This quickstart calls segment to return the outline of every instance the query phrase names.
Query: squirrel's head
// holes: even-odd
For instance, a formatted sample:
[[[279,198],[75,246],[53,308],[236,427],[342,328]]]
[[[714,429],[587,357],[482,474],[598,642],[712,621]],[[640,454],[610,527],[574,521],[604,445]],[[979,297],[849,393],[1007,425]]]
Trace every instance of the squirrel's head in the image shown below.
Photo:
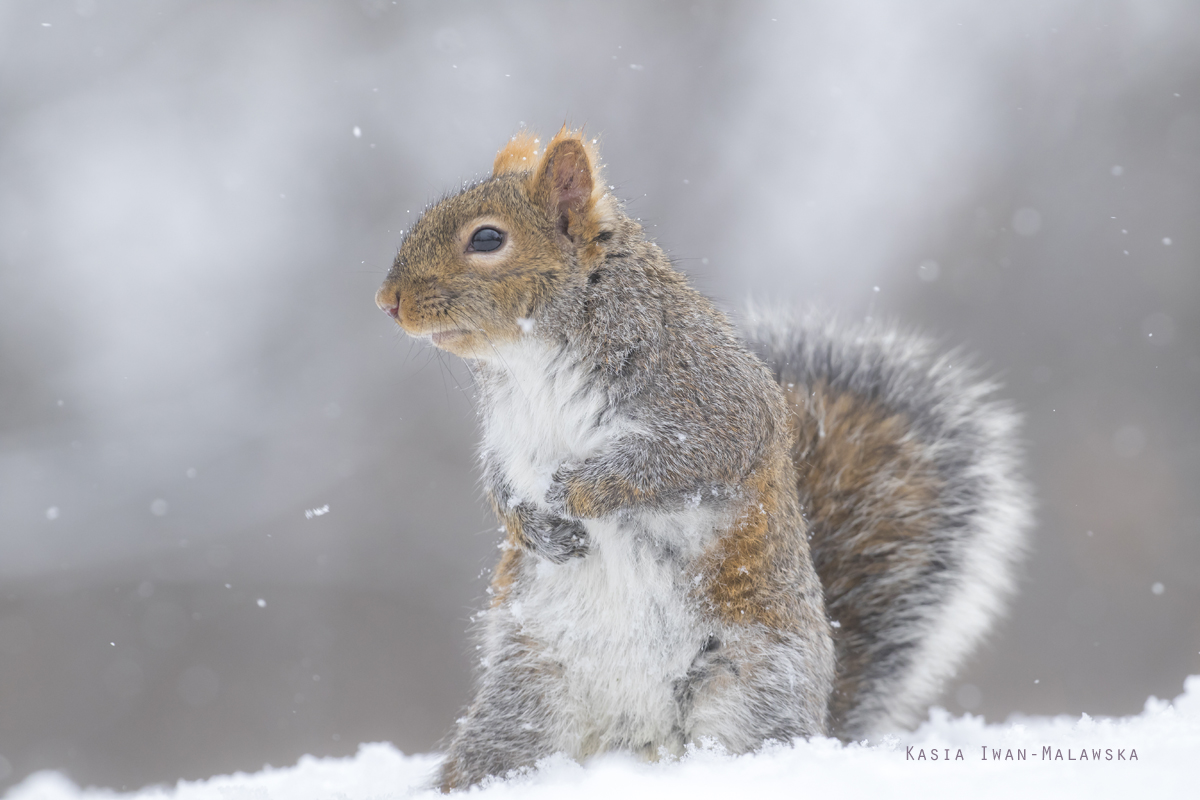
[[[516,136],[496,155],[492,176],[430,206],[407,233],[385,281],[376,296],[376,303],[410,335],[430,339],[436,346],[462,357],[486,359],[495,354],[497,346],[531,334],[540,308],[586,277],[588,266],[604,256],[605,246],[617,227],[619,208],[602,180],[594,144],[564,127],[539,153],[539,140],[528,133]]]

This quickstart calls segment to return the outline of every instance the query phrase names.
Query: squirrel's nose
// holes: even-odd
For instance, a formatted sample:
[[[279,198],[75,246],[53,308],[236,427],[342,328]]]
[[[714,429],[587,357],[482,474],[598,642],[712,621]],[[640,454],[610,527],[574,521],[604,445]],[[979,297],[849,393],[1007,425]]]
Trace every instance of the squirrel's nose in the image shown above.
[[[399,291],[393,288],[385,286],[378,291],[375,298],[377,306],[389,316],[394,319],[398,318],[399,308]]]

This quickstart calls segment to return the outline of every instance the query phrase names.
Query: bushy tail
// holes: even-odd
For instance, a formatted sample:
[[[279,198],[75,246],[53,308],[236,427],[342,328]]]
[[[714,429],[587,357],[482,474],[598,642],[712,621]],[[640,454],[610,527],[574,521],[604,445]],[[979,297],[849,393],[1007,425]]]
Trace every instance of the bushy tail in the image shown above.
[[[749,345],[771,367],[795,410],[795,462],[815,566],[823,584],[837,651],[837,681],[829,713],[835,733],[849,739],[913,724],[988,630],[1014,590],[1014,566],[1022,555],[1031,517],[1030,492],[1020,473],[1019,418],[1008,405],[992,398],[996,385],[983,379],[956,353],[938,355],[927,340],[876,325],[842,326],[810,317],[752,312],[745,328]]]

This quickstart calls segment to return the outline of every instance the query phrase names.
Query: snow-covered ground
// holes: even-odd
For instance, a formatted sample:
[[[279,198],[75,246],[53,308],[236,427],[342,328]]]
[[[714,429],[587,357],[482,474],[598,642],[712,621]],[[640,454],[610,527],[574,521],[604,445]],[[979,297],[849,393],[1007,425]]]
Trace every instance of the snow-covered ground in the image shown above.
[[[469,795],[481,798],[667,798],[806,797],[953,798],[1108,797],[1186,798],[1200,796],[1200,675],[1185,680],[1184,693],[1171,702],[1150,698],[1142,714],[1124,718],[1014,718],[1003,724],[987,725],[978,717],[953,718],[941,709],[933,709],[929,720],[913,733],[878,743],[843,745],[829,739],[771,747],[753,755],[732,757],[711,749],[697,749],[678,761],[646,765],[617,755],[596,759],[583,766],[561,757],[549,758],[534,771],[493,782]],[[37,773],[10,791],[5,800],[73,800],[123,797],[140,800],[347,800],[434,796],[423,787],[436,766],[436,755],[407,756],[386,744],[366,744],[350,759],[302,757],[297,765],[143,790],[129,795],[96,788],[80,789],[59,773]]]

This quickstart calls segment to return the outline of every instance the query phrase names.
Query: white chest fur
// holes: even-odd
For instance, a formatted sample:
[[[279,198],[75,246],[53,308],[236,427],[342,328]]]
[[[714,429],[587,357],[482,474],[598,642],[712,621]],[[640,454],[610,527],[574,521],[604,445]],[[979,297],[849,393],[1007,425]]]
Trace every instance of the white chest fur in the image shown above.
[[[556,361],[554,351],[537,342],[526,342],[507,348],[500,359],[490,365],[492,374],[487,393],[487,415],[485,420],[484,447],[490,459],[499,466],[520,500],[542,503],[556,470],[567,462],[582,461],[621,432],[620,423],[612,422],[598,426],[597,418],[604,406],[604,398],[599,391],[588,387],[582,369],[564,359]]]
[[[592,548],[587,557],[558,565],[542,560],[533,576],[515,591],[505,610],[521,633],[539,643],[545,657],[560,668],[564,679],[563,699],[570,730],[563,743],[577,758],[615,748],[642,751],[653,757],[661,746],[673,751],[679,749],[679,714],[675,691],[679,681],[684,679],[707,634],[687,595],[686,579],[679,561],[663,558],[652,541],[613,521],[588,522]]]
[[[622,514],[599,520],[585,520],[591,548],[587,556],[558,565],[544,560],[512,590],[507,602],[495,611],[510,626],[538,643],[545,658],[556,664],[564,679],[564,720],[570,720],[560,745],[580,757],[613,748],[644,750],[652,757],[660,746],[678,749],[678,710],[675,692],[708,634],[690,597],[689,562],[713,531],[713,515],[692,507],[678,514]],[[504,371],[490,376],[484,444],[489,459],[501,472],[520,500],[540,505],[556,470],[564,463],[583,461],[635,429],[620,417],[597,424],[605,402],[602,394],[585,383],[586,376],[572,366],[556,363],[551,352],[529,345],[504,354]]]

